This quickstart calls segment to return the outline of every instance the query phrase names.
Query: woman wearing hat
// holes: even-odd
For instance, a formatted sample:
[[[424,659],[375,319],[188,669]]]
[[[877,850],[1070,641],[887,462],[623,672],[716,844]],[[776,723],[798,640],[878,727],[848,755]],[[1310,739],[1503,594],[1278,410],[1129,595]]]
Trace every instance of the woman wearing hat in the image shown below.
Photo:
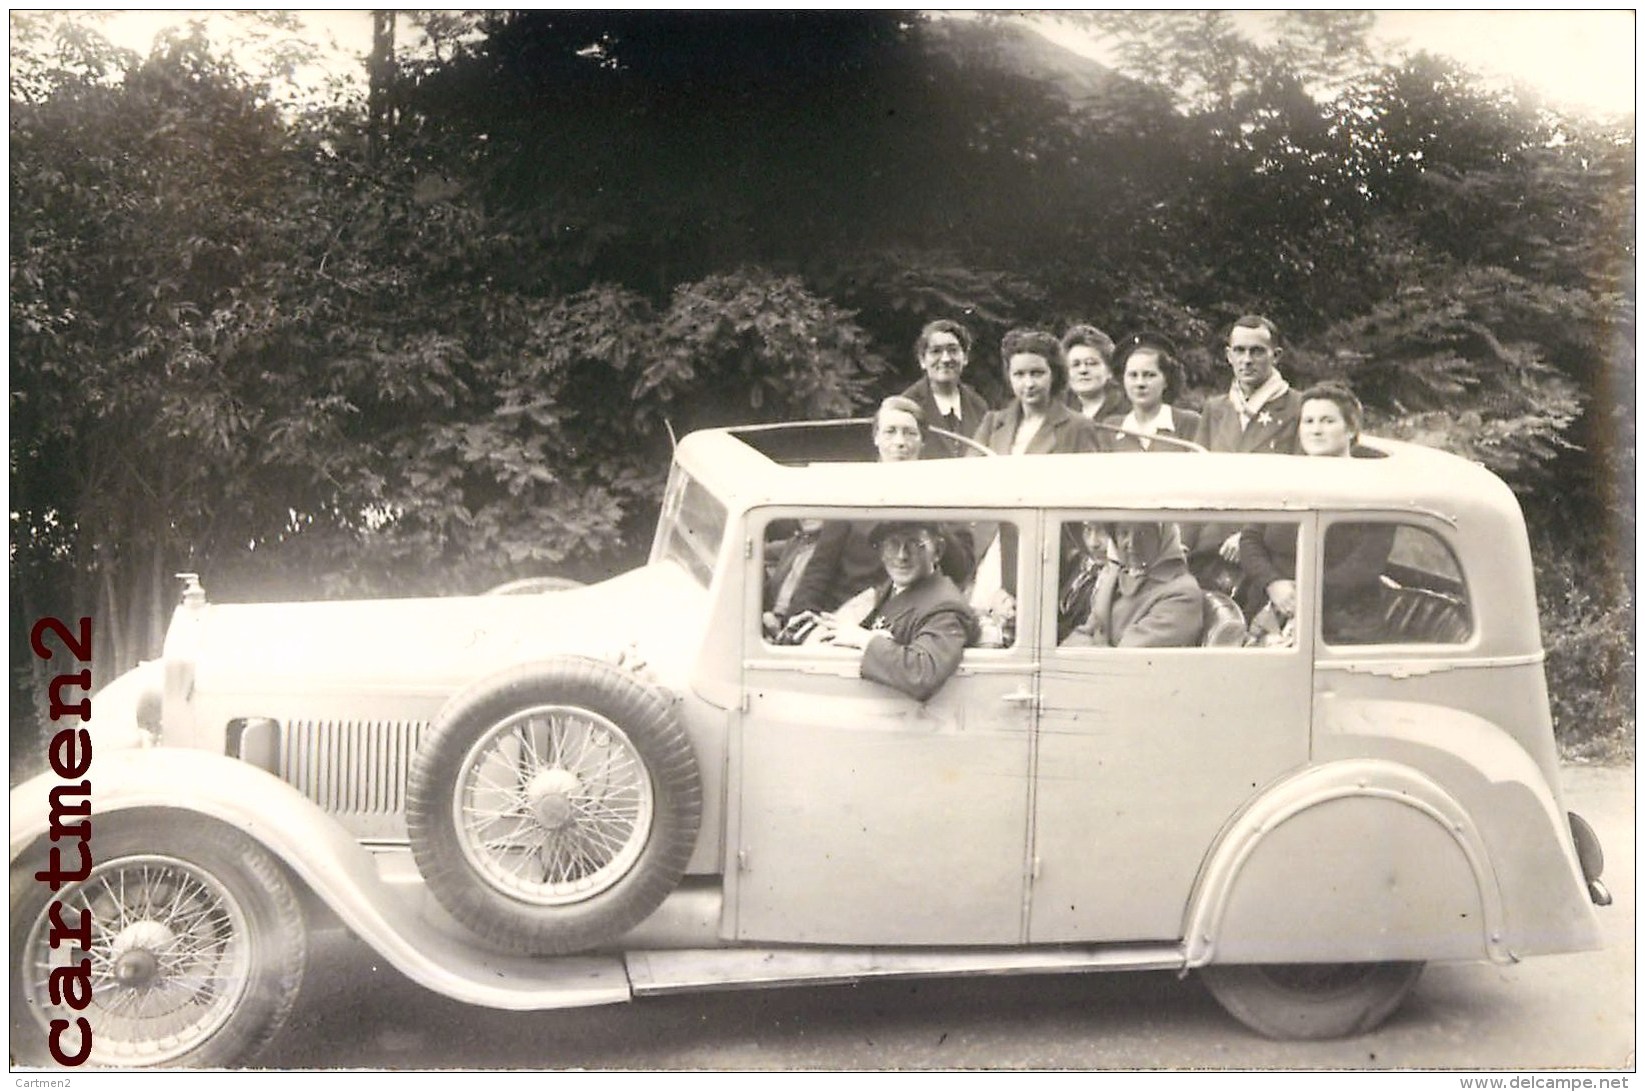
[[[863,650],[859,671],[863,678],[889,685],[923,702],[929,699],[957,669],[965,647],[979,640],[978,622],[954,583],[937,568],[945,545],[941,529],[935,523],[894,521],[876,524],[868,537],[881,562],[886,580],[876,588],[874,605],[859,626],[825,613],[817,620],[821,643]]]
[[[1000,347],[1006,378],[1015,397],[1009,406],[988,412],[973,439],[999,454],[1032,454],[1099,451],[1098,431],[1093,423],[1068,407],[1061,396],[1068,380],[1061,345],[1052,334],[1039,330],[1015,329],[1006,334]]]
[[[1135,522],[1114,524],[1111,535],[1117,559],[1105,567],[1096,581],[1086,619],[1061,642],[1065,646],[1147,647],[1183,647],[1197,644],[1203,627],[1204,597],[1188,568],[1176,523]]]
[[[1395,526],[1390,523],[1333,523],[1325,535],[1321,632],[1332,643],[1370,643],[1382,638],[1385,628],[1385,592],[1381,579],[1393,545]],[[1380,457],[1380,453],[1357,446],[1364,410],[1354,393],[1341,383],[1328,382],[1315,385],[1300,395],[1298,443],[1304,456],[1333,458]],[[1280,627],[1296,615],[1296,526],[1288,522],[1247,526],[1240,535],[1239,566],[1265,594]]]
[[[1172,344],[1160,334],[1145,332],[1126,339],[1115,355],[1114,366],[1130,404],[1130,412],[1105,418],[1102,440],[1105,451],[1185,451],[1190,450],[1172,443],[1156,443],[1154,438],[1162,436],[1187,440],[1194,436],[1200,424],[1200,414],[1173,406],[1168,400],[1178,388],[1180,371]]]

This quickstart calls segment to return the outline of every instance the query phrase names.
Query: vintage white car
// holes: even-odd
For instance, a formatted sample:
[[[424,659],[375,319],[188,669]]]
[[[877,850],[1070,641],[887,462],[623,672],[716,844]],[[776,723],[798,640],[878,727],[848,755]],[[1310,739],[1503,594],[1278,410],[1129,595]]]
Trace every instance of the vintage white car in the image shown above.
[[[586,589],[460,598],[266,604],[218,604],[191,578],[159,658],[95,694],[90,724],[90,872],[55,891],[40,878],[73,817],[51,770],[11,793],[11,1052],[22,1062],[218,1066],[246,1059],[271,1038],[297,999],[311,914],[330,912],[410,979],[474,1006],[543,1011],[671,992],[910,976],[1172,969],[1195,971],[1236,1018],[1271,1037],[1332,1037],[1369,1030],[1396,1009],[1428,960],[1495,960],[1597,947],[1600,853],[1590,830],[1562,804],[1526,534],[1516,500],[1500,480],[1469,462],[1422,447],[1367,438],[1376,459],[1138,453],[869,462],[866,426],[840,423],[705,430],[679,443],[648,564]],[[857,650],[777,642],[762,620],[781,530],[804,520],[869,522],[902,517],[967,529],[979,562],[966,588],[1001,623],[927,701],[861,677]],[[1059,642],[1059,608],[1081,528],[1127,522],[1250,528],[1294,550],[1298,608],[1285,637],[1256,641],[1226,591],[1207,587],[1203,631],[1176,647],[1077,647]],[[1327,640],[1333,542],[1369,532],[1388,544],[1378,579],[1381,632]]]

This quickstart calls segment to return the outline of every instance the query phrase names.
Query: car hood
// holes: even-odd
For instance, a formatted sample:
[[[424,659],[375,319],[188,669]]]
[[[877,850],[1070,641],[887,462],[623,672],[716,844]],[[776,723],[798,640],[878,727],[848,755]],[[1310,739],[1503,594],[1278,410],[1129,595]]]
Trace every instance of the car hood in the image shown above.
[[[257,692],[444,693],[518,663],[565,653],[607,659],[638,654],[651,677],[669,688],[681,687],[700,647],[708,592],[674,563],[646,566],[590,587],[538,594],[270,604],[212,604],[178,609],[165,658],[192,662],[192,688],[196,693]]]

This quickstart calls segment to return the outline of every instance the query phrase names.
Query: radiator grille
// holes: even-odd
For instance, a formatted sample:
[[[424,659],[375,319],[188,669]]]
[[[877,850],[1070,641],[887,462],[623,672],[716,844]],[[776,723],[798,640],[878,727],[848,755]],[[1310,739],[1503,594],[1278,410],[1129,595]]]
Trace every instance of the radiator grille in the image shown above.
[[[335,814],[396,816],[404,812],[406,779],[424,724],[413,721],[350,720],[338,721],[295,720],[285,723],[279,750],[279,776],[327,811]]]

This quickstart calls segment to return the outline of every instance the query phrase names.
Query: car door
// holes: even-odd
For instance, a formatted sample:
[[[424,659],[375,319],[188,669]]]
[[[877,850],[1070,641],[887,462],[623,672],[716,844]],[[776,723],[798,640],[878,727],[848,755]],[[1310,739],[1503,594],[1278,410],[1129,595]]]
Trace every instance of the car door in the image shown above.
[[[967,648],[957,672],[925,703],[857,675],[861,652],[812,646],[780,647],[762,638],[753,602],[745,648],[743,705],[731,751],[731,813],[728,828],[726,932],[739,940],[801,943],[933,945],[1018,943],[1024,935],[1033,709],[1033,640],[1016,638],[1011,648]],[[978,527],[999,519],[1009,540],[1022,532],[1006,513],[948,513],[953,522]],[[1029,602],[1038,594],[1030,550],[1017,550],[1021,586]],[[749,584],[758,584],[760,565],[754,565]]]
[[[1181,936],[1184,911],[1202,861],[1226,822],[1265,784],[1308,760],[1313,605],[1303,596],[1291,645],[1145,648],[1058,646],[1052,620],[1041,610],[1042,673],[1039,736],[1036,751],[1030,938],[1031,942],[1175,940]],[[1274,529],[1282,537],[1302,533],[1298,571],[1312,572],[1312,520],[1289,515]],[[1052,512],[1046,516],[1047,541],[1068,541],[1062,524],[1113,520],[1119,513]],[[1067,570],[1049,558],[1040,597],[1045,605]],[[1126,518],[1160,520],[1164,513],[1125,513]]]

